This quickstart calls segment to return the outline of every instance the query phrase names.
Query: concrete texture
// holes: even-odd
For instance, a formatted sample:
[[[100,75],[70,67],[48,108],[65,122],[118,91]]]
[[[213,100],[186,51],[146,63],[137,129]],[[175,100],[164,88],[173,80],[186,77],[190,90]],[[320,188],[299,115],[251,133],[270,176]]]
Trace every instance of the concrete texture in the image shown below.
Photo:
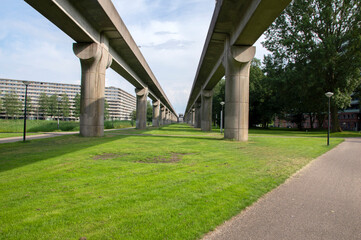
[[[196,122],[196,115],[195,110],[193,107],[191,114],[192,114],[191,119],[191,125],[195,126]]]
[[[195,106],[195,122],[194,127],[197,128],[201,128],[201,105],[200,103],[196,103]]]
[[[142,89],[135,89],[137,101],[136,104],[136,128],[139,129],[146,129],[147,108],[147,102],[148,92],[148,88],[144,88]]]
[[[259,201],[219,227],[214,231],[206,235],[203,239],[222,240],[242,239],[247,240],[342,240],[361,240],[361,139],[351,138],[317,159],[296,174],[279,187],[263,197]]]
[[[94,43],[89,44],[87,43],[75,43],[73,46],[74,54],[80,59],[82,72],[81,77],[81,92],[80,115],[80,134],[85,137],[99,137],[104,135],[104,109],[105,75],[106,70],[110,65],[112,61],[112,58],[108,52],[105,45]]]
[[[104,43],[108,48],[109,52],[113,58],[111,68],[127,80],[136,88],[149,87],[149,97],[154,101],[159,100],[169,109],[176,114],[169,100],[155,77],[141,52],[118,13],[111,0],[96,0],[92,1],[84,0],[78,0],[74,1],[70,0],[24,0],[30,5],[75,41],[79,43]]]
[[[244,46],[240,47],[232,47],[228,45],[226,49],[225,56],[223,64],[226,70],[225,97],[225,118],[224,135],[225,139],[234,139],[238,141],[248,141],[249,115],[249,75],[251,62],[255,54],[255,47]]]
[[[164,125],[165,125],[165,107],[163,106],[161,106],[161,114],[160,112],[161,116],[161,123],[159,124]]]
[[[164,124],[167,125],[168,125],[168,111],[169,111],[166,107],[165,111],[165,115]]]
[[[212,129],[212,105],[213,95],[213,91],[205,90],[203,90],[202,93],[201,112],[201,130],[204,131],[211,131]]]
[[[159,127],[160,123],[160,102],[159,100],[157,101],[153,101],[153,114],[152,125],[155,127]]]

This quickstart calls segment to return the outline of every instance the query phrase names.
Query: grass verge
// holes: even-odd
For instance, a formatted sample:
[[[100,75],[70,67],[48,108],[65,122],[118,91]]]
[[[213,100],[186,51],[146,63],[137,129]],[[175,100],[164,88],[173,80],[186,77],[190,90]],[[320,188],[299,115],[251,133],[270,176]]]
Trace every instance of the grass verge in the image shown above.
[[[79,122],[71,121],[60,121],[59,128],[58,130],[57,125],[57,121],[45,120],[27,120],[27,132],[44,132],[67,131],[79,131]],[[17,119],[18,120],[9,119],[11,120],[0,119],[0,133],[18,133],[23,131],[23,124],[24,124],[23,120]],[[104,129],[125,128],[132,127],[131,121],[121,121],[115,120],[117,121],[104,121]]]
[[[0,138],[5,138],[14,137],[18,137],[23,136],[23,133],[0,133]],[[27,133],[26,136],[34,135],[38,135],[40,133]]]
[[[183,135],[178,137],[162,136],[130,136],[108,133],[102,138],[83,138],[75,135],[29,141],[25,143],[0,144],[0,239],[78,239],[83,236],[89,239],[197,239],[257,200],[261,196],[285,181],[288,177],[315,158],[340,143],[343,139],[332,139],[330,148],[326,146],[322,138],[293,138],[251,137],[249,142],[243,143],[222,140],[220,136],[208,136],[198,131],[194,136]],[[171,125],[158,130],[154,129],[149,131],[158,131],[164,135],[169,132],[196,131],[185,125]]]

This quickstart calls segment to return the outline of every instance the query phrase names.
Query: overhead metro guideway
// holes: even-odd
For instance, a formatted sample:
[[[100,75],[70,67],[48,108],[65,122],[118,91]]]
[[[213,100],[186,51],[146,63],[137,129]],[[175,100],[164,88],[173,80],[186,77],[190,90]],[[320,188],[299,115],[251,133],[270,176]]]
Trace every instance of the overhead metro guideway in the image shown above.
[[[110,67],[134,86],[137,89],[136,94],[144,94],[155,102],[158,102],[164,109],[169,111],[169,118],[176,118],[177,114],[140,51],[114,6],[110,0],[24,0],[31,6],[59,28],[76,42],[73,47],[75,54],[80,58],[82,69],[82,81],[87,81],[90,75],[84,76],[91,71],[98,71],[97,69],[102,68],[103,70],[97,73],[96,79],[105,77],[105,68]],[[95,66],[90,66],[88,61],[94,61]],[[96,86],[102,91],[103,86]],[[139,98],[144,99],[143,95]],[[95,87],[89,85],[90,88]]]
[[[248,125],[249,69],[250,63],[254,56],[256,50],[252,46],[264,32],[289,4],[292,0],[217,0],[216,5],[196,74],[186,108],[185,115],[188,122],[196,126],[201,125],[202,130],[209,131],[211,128],[211,100],[212,91],[221,78],[226,75],[225,133],[225,138],[247,141],[248,137]],[[200,117],[197,117],[199,112],[201,112]]]

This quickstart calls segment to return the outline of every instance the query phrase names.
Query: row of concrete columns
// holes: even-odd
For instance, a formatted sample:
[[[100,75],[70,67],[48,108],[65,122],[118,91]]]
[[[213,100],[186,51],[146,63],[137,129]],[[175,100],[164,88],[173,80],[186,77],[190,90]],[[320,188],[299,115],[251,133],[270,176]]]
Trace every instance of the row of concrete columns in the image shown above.
[[[251,62],[255,54],[255,47],[251,46],[229,46],[229,41],[226,41],[223,63],[225,70],[226,83],[225,86],[225,98],[224,129],[224,135],[225,139],[233,139],[239,141],[248,141],[249,113],[249,75]],[[196,102],[191,110],[186,114],[185,118],[187,122],[197,128],[201,128],[202,131],[210,131],[212,122],[212,100],[213,92],[208,90],[202,90],[200,98],[202,102]]]
[[[109,53],[107,46],[105,44],[91,43],[73,43],[73,50],[75,54],[80,60],[82,73],[81,80],[80,128],[80,134],[87,137],[100,136],[104,136],[104,110],[105,88],[105,75],[106,69],[112,64],[112,57]],[[135,89],[136,95],[136,128],[145,130],[146,126],[147,106],[148,88],[145,87],[140,89]],[[162,107],[160,101],[153,101],[153,126],[159,126],[172,123],[177,121],[177,117],[168,109],[163,105]]]
[[[137,98],[136,105],[136,128],[139,129],[145,129],[146,127],[147,109],[147,104],[148,88],[145,88],[141,89],[135,89]],[[173,123],[177,122],[177,117],[168,109],[163,105],[163,107],[159,100],[152,102],[153,108],[153,112],[152,125],[156,127]]]

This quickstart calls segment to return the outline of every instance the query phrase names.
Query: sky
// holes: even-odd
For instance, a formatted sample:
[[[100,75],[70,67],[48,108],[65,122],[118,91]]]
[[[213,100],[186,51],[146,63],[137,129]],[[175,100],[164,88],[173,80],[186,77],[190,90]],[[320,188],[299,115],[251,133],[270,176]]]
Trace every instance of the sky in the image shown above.
[[[203,48],[215,5],[215,0],[112,0],[120,15],[141,51],[161,86],[177,113],[184,113]],[[0,78],[5,78],[23,80],[80,84],[81,72],[79,59],[73,54],[72,45],[74,41],[24,1],[20,0],[0,0]],[[112,86],[121,88],[135,96],[133,86],[111,69],[106,71],[106,86]],[[256,42],[256,57],[262,59],[267,52],[261,45],[262,38]]]

